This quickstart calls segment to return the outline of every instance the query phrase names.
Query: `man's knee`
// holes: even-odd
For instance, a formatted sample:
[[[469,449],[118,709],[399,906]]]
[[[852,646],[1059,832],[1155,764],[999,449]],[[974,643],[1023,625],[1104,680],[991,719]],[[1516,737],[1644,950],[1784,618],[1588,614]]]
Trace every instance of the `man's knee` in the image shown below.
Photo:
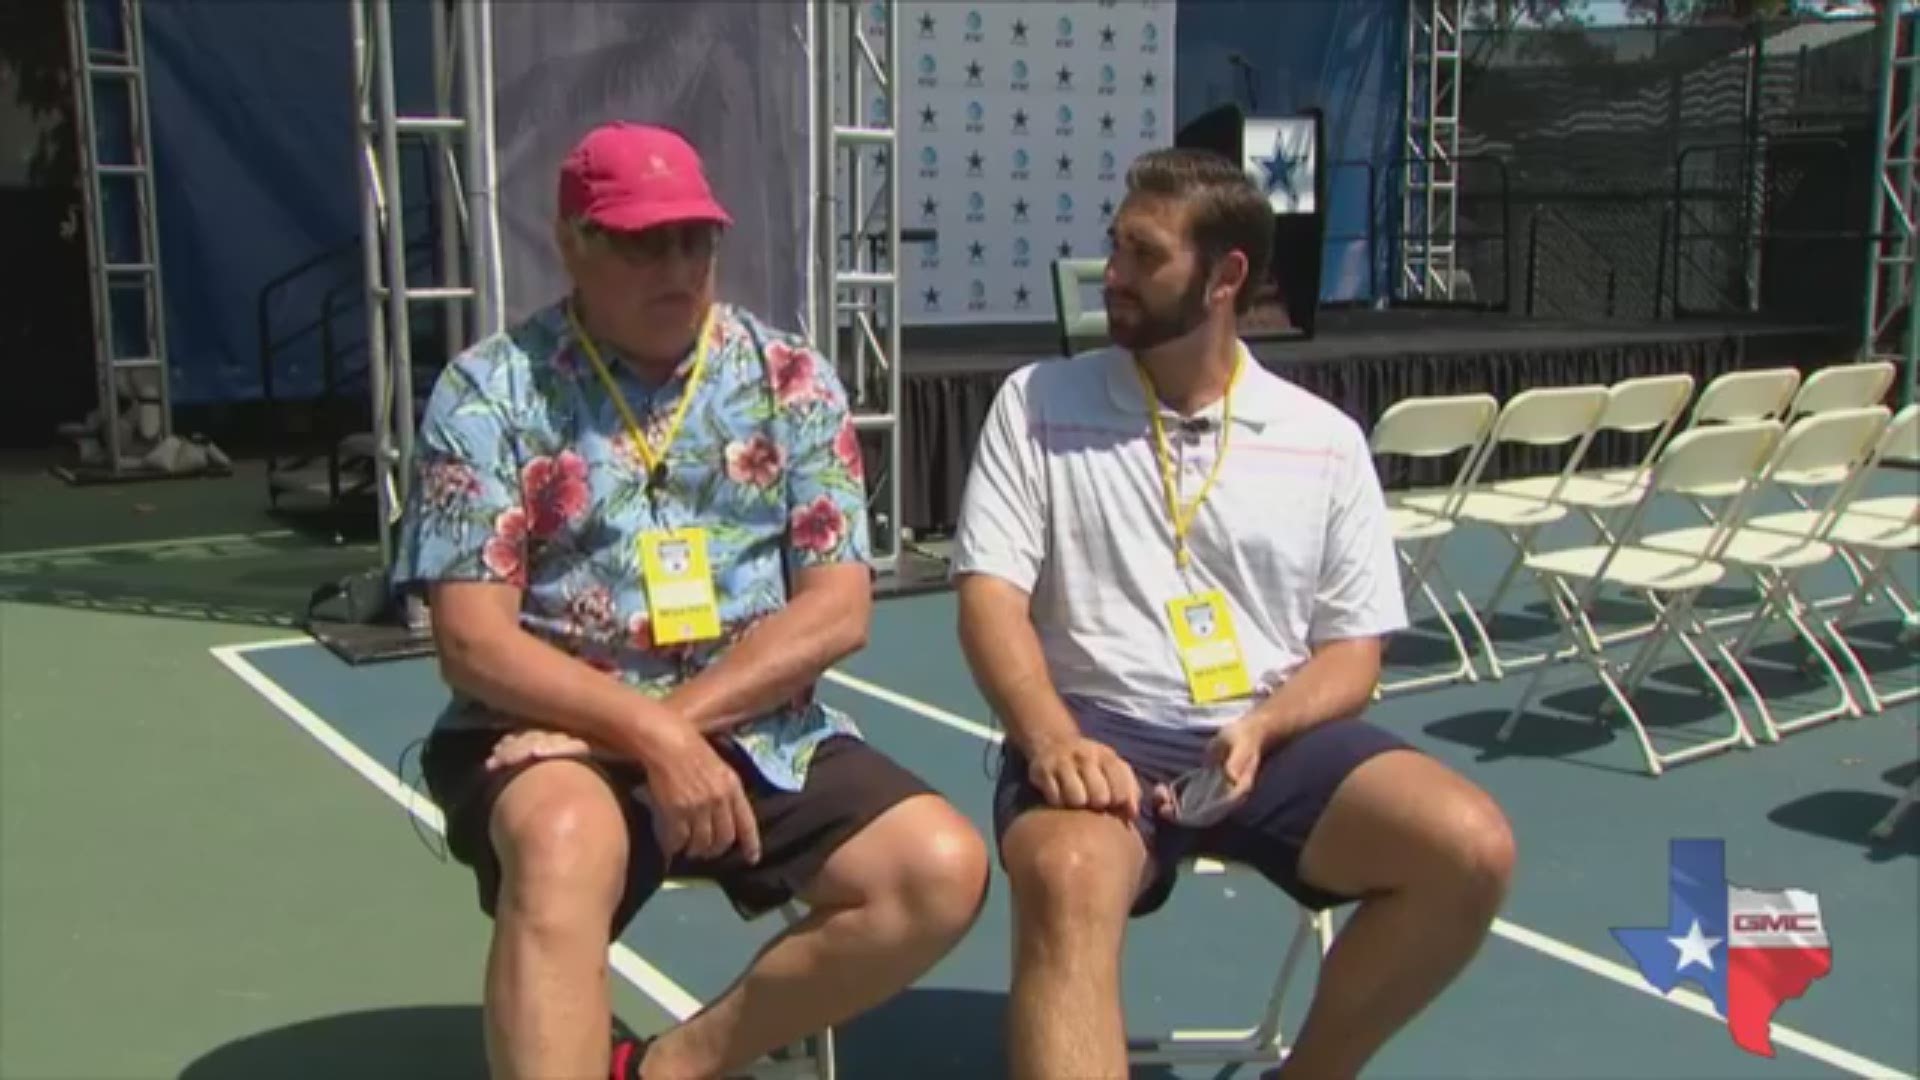
[[[1102,930],[1122,927],[1140,886],[1145,847],[1134,827],[1109,814],[1042,809],[1026,812],[1008,826],[1002,841],[1002,857],[1022,923],[1057,930]]]
[[[1489,795],[1475,787],[1463,784],[1452,802],[1440,842],[1442,864],[1450,869],[1452,878],[1472,894],[1496,904],[1505,896],[1517,858],[1516,845],[1508,819]]]
[[[926,813],[918,824],[921,841],[907,851],[902,868],[901,899],[917,923],[932,931],[958,933],[972,924],[984,903],[990,869],[986,845],[977,830],[961,815],[942,804]]]
[[[583,916],[599,917],[611,912],[619,899],[626,876],[628,841],[625,819],[607,783],[590,768],[577,762],[554,760],[535,764],[513,779],[502,792],[493,809],[489,830],[501,871],[502,904],[512,904],[520,915],[568,920]]]

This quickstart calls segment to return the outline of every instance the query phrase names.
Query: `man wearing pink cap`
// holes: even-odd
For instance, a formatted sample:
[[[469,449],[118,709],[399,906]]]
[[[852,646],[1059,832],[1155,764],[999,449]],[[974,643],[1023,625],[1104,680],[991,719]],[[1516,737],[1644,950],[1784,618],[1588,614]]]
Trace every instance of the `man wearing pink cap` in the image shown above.
[[[394,585],[427,592],[443,675],[453,693],[422,754],[426,786],[445,815],[449,851],[476,873],[481,908],[495,920],[485,988],[488,1054],[498,1077],[717,1076],[874,1006],[905,987],[957,943],[981,909],[988,875],[985,845],[970,823],[922,782],[864,742],[852,720],[814,698],[818,676],[864,644],[871,606],[862,457],[843,389],[831,368],[801,341],[713,298],[717,245],[732,220],[711,193],[696,151],[674,132],[616,123],[591,131],[562,166],[556,238],[573,293],[455,358],[438,381],[422,424]],[[606,948],[668,876],[715,881],[745,919],[797,900],[810,913],[763,951],[728,991],[687,1022],[646,1043],[611,1045]]]

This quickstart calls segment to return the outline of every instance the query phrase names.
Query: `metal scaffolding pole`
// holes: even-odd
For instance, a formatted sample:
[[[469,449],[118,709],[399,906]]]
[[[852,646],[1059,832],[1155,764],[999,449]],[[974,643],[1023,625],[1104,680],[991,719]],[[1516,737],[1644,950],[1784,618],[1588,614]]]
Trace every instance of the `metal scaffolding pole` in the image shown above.
[[[1901,13],[1898,0],[1883,0],[1879,17],[1878,44],[1880,57],[1877,136],[1874,159],[1874,190],[1869,228],[1869,288],[1863,324],[1862,358],[1890,360],[1903,367],[1904,402],[1920,401],[1920,389],[1916,385],[1916,358],[1920,356],[1920,275],[1916,275],[1916,218],[1920,216],[1920,175],[1916,171],[1920,121],[1920,50],[1916,46],[1916,15]],[[1904,331],[1895,338],[1894,327],[1904,318]]]
[[[898,52],[896,5],[890,0],[871,5],[852,0],[816,0],[813,6],[814,152],[816,204],[814,246],[818,267],[812,281],[819,294],[813,303],[815,344],[847,383],[857,430],[881,443],[882,474],[869,482],[874,564],[883,573],[895,568],[901,551],[900,338],[898,123],[900,105],[896,80]],[[869,197],[865,181],[871,174],[875,189]],[[836,74],[846,83],[835,93]],[[880,105],[863,110],[863,101]]]
[[[403,114],[395,91],[394,0],[351,0],[354,34],[368,336],[368,367],[374,431],[358,440],[369,443],[380,518],[381,567],[392,566],[392,532],[405,506],[416,421],[412,340],[415,304],[446,304],[446,356],[499,327],[498,269],[494,262],[490,112],[484,44],[489,33],[486,5],[457,0],[433,11],[434,112],[422,115]],[[441,223],[428,283],[420,283],[408,267],[408,177],[402,157],[403,146],[417,140],[427,144],[429,170],[412,178],[414,184],[443,179],[435,201]]]
[[[134,436],[156,446],[173,435],[163,281],[157,229],[149,98],[140,0],[67,0],[86,247],[91,297],[98,418],[105,473],[113,478],[148,470],[123,441],[121,397],[133,399]],[[132,235],[109,233],[108,221],[132,221]]]
[[[1402,209],[1398,297],[1405,299],[1446,300],[1453,297],[1457,256],[1459,102],[1460,88],[1460,0],[1408,0],[1407,71],[1404,125],[1405,159],[1401,185]]]

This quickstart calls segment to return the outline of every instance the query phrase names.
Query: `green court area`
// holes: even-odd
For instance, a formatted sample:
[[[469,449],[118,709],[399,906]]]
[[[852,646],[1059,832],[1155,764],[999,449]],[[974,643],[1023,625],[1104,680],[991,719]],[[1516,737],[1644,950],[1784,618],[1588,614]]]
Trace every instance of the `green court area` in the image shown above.
[[[443,860],[408,755],[444,696],[429,658],[350,666],[294,628],[312,586],[369,565],[375,553],[244,511],[263,502],[244,473],[232,480],[79,490],[24,472],[0,480],[0,991],[0,1077],[460,1077],[482,1075],[478,1004],[487,929],[464,871]],[[1389,696],[1373,716],[1490,789],[1514,821],[1522,858],[1513,895],[1482,955],[1454,989],[1380,1058],[1381,1076],[1898,1076],[1920,1071],[1913,1019],[1920,1011],[1920,812],[1884,839],[1869,834],[1920,766],[1912,704],[1647,776],[1623,727],[1592,722],[1592,680],[1569,666],[1508,744],[1493,739],[1524,678]],[[1669,842],[1678,837],[1722,840],[1731,884],[1816,893],[1832,943],[1832,970],[1776,1014],[1773,1059],[1744,1053],[1691,983],[1667,998],[1648,987],[1612,930],[1667,925]],[[883,602],[869,649],[831,675],[825,693],[860,720],[870,739],[927,777],[985,828],[995,730],[952,641],[952,597],[937,594]],[[1136,925],[1126,964],[1129,1016],[1137,1028],[1232,1028],[1257,1012],[1293,923],[1283,896],[1231,869],[1187,877],[1164,913]],[[840,1032],[842,1077],[999,1076],[1008,928],[1006,882],[997,873],[988,909],[968,940],[908,994]],[[665,892],[632,926],[612,954],[619,1018],[645,1031],[715,992],[778,922],[742,923],[710,892]],[[1658,729],[1676,740],[1712,721],[1699,696],[1680,686],[1660,699]],[[1450,549],[1455,579],[1471,593],[1491,574],[1483,545],[1468,537]],[[1524,636],[1538,597],[1517,589],[1508,632]],[[1285,1010],[1295,1026],[1315,968],[1308,962]],[[1432,651],[1410,642],[1396,661],[1424,664]]]

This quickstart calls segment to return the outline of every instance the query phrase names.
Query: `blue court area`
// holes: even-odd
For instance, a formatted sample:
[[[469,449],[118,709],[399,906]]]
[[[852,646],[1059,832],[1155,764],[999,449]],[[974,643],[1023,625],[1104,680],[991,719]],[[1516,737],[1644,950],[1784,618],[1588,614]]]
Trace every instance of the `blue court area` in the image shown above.
[[[1588,719],[1599,696],[1589,673],[1561,664],[1552,690],[1504,747],[1492,735],[1522,691],[1526,675],[1388,697],[1370,715],[1490,790],[1512,819],[1521,852],[1515,887],[1494,935],[1464,977],[1380,1057],[1372,1075],[1542,1077],[1912,1075],[1920,1065],[1914,1018],[1920,1014],[1920,812],[1883,841],[1868,834],[1920,766],[1914,705],[1848,719],[1648,776],[1627,730]],[[1773,1060],[1742,1052],[1690,983],[1674,1002],[1651,992],[1609,930],[1668,925],[1668,843],[1675,838],[1724,839],[1729,881],[1758,889],[1801,888],[1818,894],[1833,952],[1832,971],[1776,1013]],[[957,649],[952,595],[936,594],[881,603],[870,646],[831,677],[824,695],[859,719],[875,744],[932,782],[987,832],[990,819],[991,720]],[[1185,878],[1166,909],[1134,924],[1125,965],[1129,1026],[1137,1033],[1246,1027],[1256,1018],[1295,923],[1288,900],[1257,877],[1231,870]],[[973,1078],[1002,1075],[1002,1020],[1010,965],[1008,888],[997,867],[989,905],[971,936],[911,992],[841,1031],[842,1075],[857,1078],[915,1075]],[[316,644],[245,651],[239,658],[374,761],[417,785],[417,756],[405,756],[445,699],[431,659],[350,667]],[[661,894],[621,942],[694,999],[713,996],[779,926],[777,917],[742,925],[717,892],[695,889]],[[1698,693],[1677,688],[1650,709],[1663,739],[1713,724],[1715,712]],[[1449,559],[1468,594],[1505,564],[1498,537],[1461,538]],[[1316,969],[1310,958],[1289,992],[1288,1031],[1297,1030]],[[1518,589],[1502,632],[1525,633],[1537,592]],[[1137,1075],[1214,1075],[1212,1068],[1173,1073],[1143,1069]],[[1395,655],[1424,651],[1414,640]]]

